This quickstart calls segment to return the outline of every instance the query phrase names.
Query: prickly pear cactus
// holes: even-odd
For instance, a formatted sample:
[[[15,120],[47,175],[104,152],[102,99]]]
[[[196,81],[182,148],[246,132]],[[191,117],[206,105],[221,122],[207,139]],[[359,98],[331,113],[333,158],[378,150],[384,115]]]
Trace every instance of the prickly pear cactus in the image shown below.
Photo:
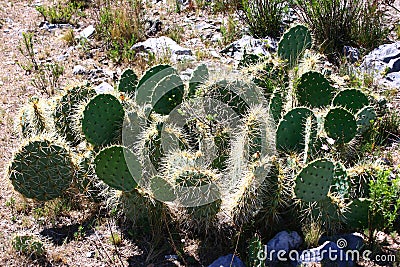
[[[45,103],[37,97],[32,97],[26,105],[21,109],[19,119],[19,127],[24,138],[33,137],[42,133],[49,127],[49,122],[46,117]]]
[[[287,60],[290,68],[293,68],[298,62],[304,53],[306,49],[310,49],[312,44],[312,40],[311,35],[307,27],[303,25],[297,25],[292,27],[282,35],[281,39],[278,45],[278,56],[282,59]]]
[[[356,114],[357,127],[357,131],[359,134],[363,134],[364,133],[371,127],[371,123],[375,120],[377,115],[376,114],[374,107],[370,106],[367,106],[363,108]]]
[[[285,151],[293,151],[300,152],[304,151],[306,146],[305,141],[307,119],[311,118],[309,130],[310,141],[315,139],[317,126],[316,117],[310,109],[302,107],[291,109],[286,115],[285,114],[279,123],[276,133],[276,148]]]
[[[335,165],[334,174],[332,182],[331,192],[333,193],[337,193],[340,198],[345,199],[343,198],[348,198],[350,193],[350,180],[347,174],[346,169],[339,161]]]
[[[126,192],[129,192],[133,190],[137,187],[137,183],[132,175],[128,165],[134,168],[138,171],[141,171],[141,165],[136,159],[134,155],[128,149],[121,146],[112,146],[102,150],[96,157],[94,161],[96,175],[105,183],[112,188]],[[142,177],[136,177],[137,179]]]
[[[323,200],[327,198],[329,190],[331,186],[334,174],[334,163],[326,159],[320,159],[310,163],[300,171],[295,180],[296,183],[294,191],[295,191],[296,197],[306,202],[311,202]]]
[[[278,123],[282,116],[282,114],[284,107],[284,99],[281,92],[275,91],[271,97],[270,100],[269,105],[269,109],[272,116],[276,124],[277,123]]]
[[[152,95],[157,84],[164,78],[168,76],[173,74],[177,74],[177,72],[174,68],[169,65],[156,65],[146,71],[144,75],[140,79],[137,85],[136,93],[135,98],[137,105],[144,105],[152,102]]]
[[[348,210],[345,215],[346,217],[346,223],[352,228],[360,229],[364,229],[368,228],[369,218],[369,209],[371,204],[371,200],[364,198],[360,198],[352,201],[352,203],[348,206]]]
[[[310,71],[303,74],[300,78],[297,84],[296,93],[296,97],[300,105],[315,108],[319,108],[328,106],[331,102],[333,97],[334,89],[330,84],[328,80],[320,72]]]
[[[62,136],[66,138],[66,140],[74,144],[81,141],[81,136],[74,131],[74,117],[78,111],[78,108],[80,104],[85,102],[96,95],[95,90],[86,86],[77,86],[67,91],[57,102],[53,115],[55,127],[58,133]]]
[[[207,66],[204,64],[200,64],[202,65],[197,66],[192,75],[189,82],[189,86],[188,97],[192,97],[195,96],[197,88],[205,83],[208,80],[209,76],[209,72]]]
[[[353,115],[348,111],[342,108],[338,107],[330,109],[328,113],[325,118],[324,124],[324,128],[328,136],[333,139],[338,143],[347,143],[351,141],[355,136],[357,132],[357,126],[356,121]]]
[[[8,170],[8,176],[15,190],[19,192],[26,197],[42,201],[47,201],[62,196],[70,186],[74,178],[74,168],[68,148],[62,143],[52,141],[48,138],[43,137],[39,137],[33,140],[27,141],[14,156]]]
[[[333,100],[332,105],[336,106],[340,106],[346,109],[354,114],[364,107],[369,105],[369,101],[367,96],[361,91],[357,89],[347,89],[341,91],[337,93]]]
[[[173,74],[164,78],[158,83],[156,85],[153,92],[152,96],[152,101],[153,111],[159,114],[163,115],[167,115],[177,106],[182,103],[184,95],[184,86],[183,82],[179,76],[175,74]]]
[[[121,136],[121,131],[125,113],[122,105],[116,97],[110,94],[100,94],[90,100],[84,110],[81,124],[82,126],[82,130],[87,140],[92,144],[96,146],[108,145],[119,139]]]
[[[136,89],[136,86],[138,82],[138,77],[134,72],[132,69],[128,69],[124,70],[120,77],[118,85],[118,90],[119,92],[130,93],[134,93]]]

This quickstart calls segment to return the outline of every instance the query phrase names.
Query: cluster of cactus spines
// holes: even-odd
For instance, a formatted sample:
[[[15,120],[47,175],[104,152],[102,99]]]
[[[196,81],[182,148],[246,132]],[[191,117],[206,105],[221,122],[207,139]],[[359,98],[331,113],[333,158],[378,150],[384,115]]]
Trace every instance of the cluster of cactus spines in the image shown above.
[[[293,68],[298,62],[304,53],[306,49],[310,49],[312,45],[312,40],[311,35],[307,27],[303,25],[297,25],[292,27],[282,35],[278,45],[278,56],[282,59],[287,60],[290,68]]]
[[[356,115],[355,115],[358,129],[357,127],[358,134],[362,134],[368,130],[371,126],[371,122],[375,120],[377,115],[376,114],[374,107],[370,106],[365,106],[365,107],[358,111]]]
[[[311,142],[311,140],[315,139],[316,133],[316,118],[311,109],[303,107],[299,107],[291,110],[286,114],[283,117],[279,123],[276,133],[276,144],[278,149],[288,152],[303,152],[307,144]],[[307,119],[311,116],[311,127],[307,128]],[[308,142],[305,137],[305,136],[308,136]],[[306,130],[310,131],[308,134]]]
[[[119,80],[118,87],[118,91],[120,92],[127,93],[131,93],[131,94],[135,93],[137,82],[138,84],[138,77],[135,72],[131,69],[125,69],[122,73]]]
[[[119,139],[122,133],[122,126],[125,114],[122,104],[116,97],[110,94],[99,94],[90,100],[84,108],[81,124],[83,133],[88,142],[96,146],[108,145]]]
[[[354,117],[350,112],[345,109],[340,107],[336,107],[329,110],[328,114],[325,117],[324,128],[328,136],[336,141],[336,142],[341,144],[350,142],[357,134],[357,125],[356,121]]]
[[[331,193],[336,195],[342,199],[346,199],[349,198],[350,194],[350,180],[347,174],[347,171],[343,164],[339,162],[338,161],[335,165],[334,174],[332,182]]]
[[[333,100],[332,105],[336,106],[340,106],[346,109],[352,113],[354,114],[364,107],[369,105],[369,101],[368,98],[361,90],[357,89],[346,89],[337,93]]]
[[[296,183],[294,191],[295,191],[296,197],[306,202],[313,202],[322,200],[327,198],[332,182],[334,174],[334,163],[325,159],[320,159],[307,164],[296,177]]]
[[[121,146],[112,146],[104,149],[99,152],[94,161],[96,174],[98,178],[111,187],[117,190],[120,190],[125,192],[129,192],[133,190],[137,187],[137,183],[135,179],[132,175],[128,166],[129,163],[134,165],[130,165],[139,171],[141,168],[140,164],[129,150]],[[136,177],[137,179],[141,177]],[[131,155],[129,158],[129,154]]]
[[[37,97],[31,97],[28,103],[21,109],[20,113],[19,128],[24,138],[33,137],[43,133],[50,127],[47,114],[46,105],[43,101]]]
[[[193,72],[189,81],[188,97],[193,97],[195,96],[198,89],[201,85],[205,84],[205,83],[209,78],[209,72],[207,66],[204,64],[200,64],[202,65],[197,66],[195,70]]]
[[[13,160],[10,165],[8,171],[8,177],[13,185],[15,190],[27,197],[41,201],[45,201],[53,199],[63,195],[70,186],[75,176],[75,167],[72,161],[70,153],[64,144],[60,142],[55,142],[45,136],[41,136],[34,139],[27,141],[14,156]]]
[[[282,116],[282,114],[284,106],[284,102],[283,93],[276,90],[272,95],[270,99],[269,106],[269,110],[273,119],[274,119],[275,123],[278,123]]]
[[[314,108],[319,108],[328,106],[331,102],[333,97],[334,89],[330,84],[330,82],[325,78],[323,74],[314,71],[310,71],[303,74],[300,78],[297,84],[296,91],[296,96],[298,103],[302,106],[306,106]]]
[[[57,131],[62,136],[69,142],[74,144],[82,141],[81,136],[74,131],[74,125],[75,121],[74,118],[79,115],[75,114],[79,111],[79,105],[84,102],[86,102],[91,98],[96,95],[96,91],[88,86],[76,86],[66,91],[62,97],[58,100],[53,114],[54,120],[54,124]]]

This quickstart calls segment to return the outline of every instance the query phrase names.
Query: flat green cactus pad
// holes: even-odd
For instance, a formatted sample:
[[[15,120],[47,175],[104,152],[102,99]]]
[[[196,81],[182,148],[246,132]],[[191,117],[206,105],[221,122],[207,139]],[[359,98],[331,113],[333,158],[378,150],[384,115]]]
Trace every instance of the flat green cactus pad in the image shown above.
[[[350,227],[358,229],[364,229],[368,228],[369,209],[371,202],[371,200],[363,198],[360,198],[355,200],[348,206],[348,210],[345,214],[346,220],[346,222]]]
[[[269,104],[269,110],[275,122],[278,123],[282,116],[283,108],[284,104],[284,100],[282,96],[282,93],[278,92],[273,92],[275,93],[271,96]]]
[[[319,108],[328,106],[331,102],[333,97],[334,89],[330,84],[328,80],[320,72],[310,71],[303,74],[300,78],[297,84],[296,95],[298,101],[300,105],[306,106],[314,108]]]
[[[121,136],[122,126],[124,119],[124,110],[122,105],[117,98],[109,94],[100,94],[95,97],[87,104],[83,113],[82,124],[82,130],[87,140],[92,144],[98,146],[110,144]]]
[[[333,100],[332,104],[335,106],[339,106],[343,107],[354,114],[355,113],[356,113],[365,106],[368,106],[369,102],[368,98],[364,93],[357,89],[348,89],[338,92],[337,94]]]
[[[152,178],[151,177],[150,185],[153,196],[158,200],[164,202],[173,202],[176,198],[173,187],[171,184],[161,177],[160,176],[156,176]]]
[[[54,120],[55,127],[57,131],[61,136],[65,137],[67,141],[74,143],[81,141],[81,136],[74,131],[73,128],[74,120],[73,116],[77,109],[80,104],[95,96],[96,94],[95,90],[89,87],[85,86],[79,86],[71,89],[66,92],[57,103],[53,116]]]
[[[333,179],[334,173],[334,164],[330,161],[326,159],[320,159],[310,163],[300,171],[295,180],[295,190],[296,197],[306,202],[311,202],[318,201],[326,199]]]
[[[130,93],[134,93],[136,89],[136,85],[138,82],[138,77],[134,72],[132,69],[127,69],[125,70],[124,70],[120,77],[119,83],[118,86],[118,90],[119,92]]]
[[[349,195],[350,185],[350,181],[347,175],[346,168],[339,162],[335,164],[334,174],[331,191],[337,193],[343,198],[347,198]]]
[[[23,146],[15,155],[8,171],[8,176],[15,190],[27,197],[41,201],[47,201],[58,197],[64,194],[74,179],[74,167],[69,153],[65,147],[44,139],[45,140],[32,141]]]
[[[169,65],[156,65],[146,71],[139,81],[137,86],[135,98],[137,104],[142,105],[149,103],[151,103],[151,100],[154,89],[159,82],[166,77],[173,74],[177,74],[177,72],[174,68]]]
[[[357,130],[359,134],[362,134],[370,128],[371,124],[371,122],[375,120],[376,118],[376,113],[374,107],[370,106],[367,106],[363,108],[356,114],[357,126]]]
[[[111,187],[115,189],[127,192],[131,191],[137,187],[137,183],[133,177],[128,167],[127,161],[129,161],[130,166],[136,166],[137,170],[141,170],[140,163],[137,161],[135,156],[128,149],[121,146],[112,146],[102,150],[96,157],[94,161],[96,176],[104,182]]]
[[[330,110],[329,111],[325,118],[324,128],[328,136],[333,139],[338,143],[347,143],[351,141],[355,136],[357,132],[357,126],[356,121],[353,115],[348,111],[342,108],[338,107]]]
[[[170,75],[164,78],[155,86],[154,91],[152,95],[152,99],[153,111],[159,114],[163,115],[167,115],[177,106],[182,103],[184,94],[184,86],[183,82],[179,76],[175,74]]]
[[[209,76],[209,72],[207,66],[204,64],[200,64],[202,65],[197,66],[192,75],[189,82],[189,88],[188,97],[192,97],[195,96],[197,88],[205,83],[208,80]]]
[[[307,108],[299,107],[301,108],[295,108],[290,111],[283,117],[279,123],[276,133],[276,147],[281,150],[286,151],[302,152],[305,147],[305,135],[307,119],[311,117],[311,127],[312,133],[308,136],[310,136],[310,140],[315,138],[316,134],[317,125],[316,118],[312,111]]]
[[[311,35],[307,27],[303,25],[296,25],[284,33],[279,42],[278,47],[278,56],[282,59],[288,61],[289,68],[293,68],[298,62],[300,58],[304,53],[306,49],[310,49],[312,44],[312,40]]]

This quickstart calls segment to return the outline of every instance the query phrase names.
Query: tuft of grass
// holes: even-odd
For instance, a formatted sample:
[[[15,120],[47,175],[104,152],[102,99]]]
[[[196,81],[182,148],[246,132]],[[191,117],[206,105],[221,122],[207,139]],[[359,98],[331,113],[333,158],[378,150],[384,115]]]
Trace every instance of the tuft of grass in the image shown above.
[[[133,61],[135,57],[135,53],[129,49],[136,43],[144,39],[144,13],[142,0],[122,0],[120,1],[108,1],[100,7],[100,10],[98,16],[98,21],[96,25],[96,38],[105,43],[106,48],[109,52],[109,57],[116,62],[126,61],[129,62]]]
[[[36,10],[43,16],[44,20],[50,23],[55,24],[76,24],[76,17],[84,16],[84,13],[80,10],[84,7],[82,1],[73,1],[66,3],[57,3],[51,6],[46,6],[42,5],[36,7]]]
[[[110,243],[116,246],[120,246],[122,244],[122,240],[121,236],[117,233],[112,233],[109,238],[110,239]]]
[[[15,251],[33,259],[39,258],[45,255],[45,248],[42,242],[36,238],[32,236],[24,235],[16,235],[12,240],[12,246]]]
[[[65,33],[61,38],[64,42],[65,41],[68,46],[73,46],[77,44],[77,41],[75,37],[75,33],[74,33],[73,29],[68,29]]]
[[[316,247],[318,246],[318,242],[321,237],[323,233],[322,227],[320,222],[316,221],[312,221],[312,222],[308,224],[303,227],[304,240],[305,246],[306,244],[307,248]]]
[[[235,21],[234,17],[230,14],[227,19],[226,23],[223,23],[220,28],[222,36],[222,38],[221,42],[223,46],[228,44],[240,37],[240,33],[238,30],[239,26],[237,21]]]

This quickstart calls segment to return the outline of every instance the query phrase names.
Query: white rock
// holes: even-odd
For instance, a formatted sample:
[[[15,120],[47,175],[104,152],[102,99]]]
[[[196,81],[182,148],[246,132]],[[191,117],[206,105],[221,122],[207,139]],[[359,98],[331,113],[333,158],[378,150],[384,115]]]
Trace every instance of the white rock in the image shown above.
[[[86,68],[84,66],[80,65],[75,65],[77,66],[74,66],[73,70],[73,74],[76,75],[82,75],[86,73]]]
[[[80,37],[85,38],[89,38],[95,31],[95,29],[93,25],[89,25],[89,26],[82,30],[81,34],[80,32]]]
[[[102,82],[102,83],[95,87],[94,90],[95,90],[97,94],[101,94],[110,93],[114,91],[113,85],[112,87],[109,83],[105,82]]]

